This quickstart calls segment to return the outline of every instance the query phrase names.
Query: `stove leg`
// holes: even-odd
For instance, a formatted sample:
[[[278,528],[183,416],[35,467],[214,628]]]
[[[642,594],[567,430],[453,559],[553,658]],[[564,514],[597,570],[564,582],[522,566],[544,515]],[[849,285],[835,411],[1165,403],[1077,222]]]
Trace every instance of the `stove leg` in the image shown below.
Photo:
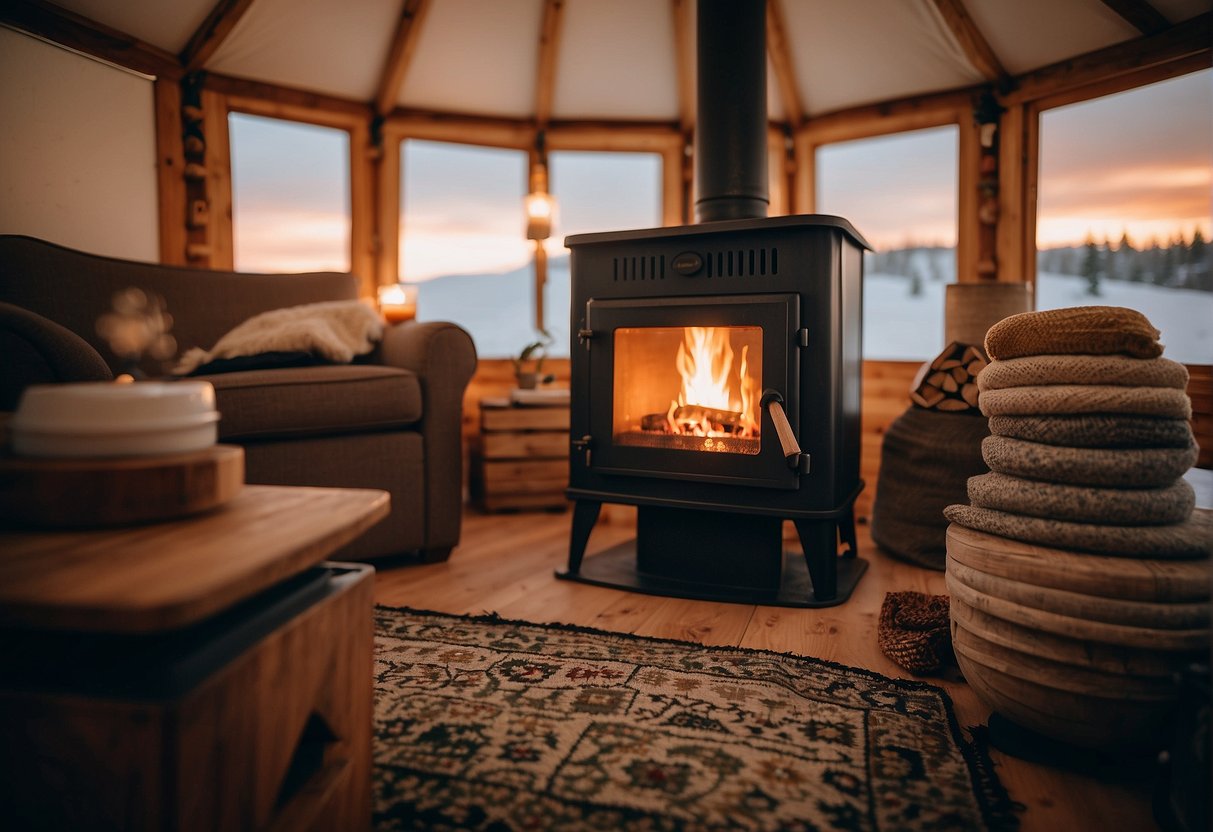
[[[832,601],[837,595],[837,536],[838,524],[833,520],[822,521],[796,520],[795,523],[804,553],[805,560],[813,587],[813,597],[818,601]]]
[[[579,499],[574,502],[574,509],[570,542],[568,574],[575,575],[579,573],[581,564],[590,535],[599,515],[602,505],[601,501],[592,501]]]
[[[846,547],[841,556],[849,558],[856,558],[858,550],[854,509],[854,504],[848,506],[843,514],[839,519],[838,530],[843,543]]]

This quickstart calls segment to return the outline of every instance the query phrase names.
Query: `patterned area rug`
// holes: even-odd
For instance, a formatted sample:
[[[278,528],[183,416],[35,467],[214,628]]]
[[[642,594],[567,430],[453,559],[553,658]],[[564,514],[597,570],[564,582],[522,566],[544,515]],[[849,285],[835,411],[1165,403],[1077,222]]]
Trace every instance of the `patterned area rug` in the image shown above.
[[[945,691],[923,683],[898,680],[824,661],[756,650],[714,647],[562,626],[381,608],[376,612],[375,817],[377,830],[836,830],[961,830],[1014,828],[1015,818],[986,754],[963,737]]]

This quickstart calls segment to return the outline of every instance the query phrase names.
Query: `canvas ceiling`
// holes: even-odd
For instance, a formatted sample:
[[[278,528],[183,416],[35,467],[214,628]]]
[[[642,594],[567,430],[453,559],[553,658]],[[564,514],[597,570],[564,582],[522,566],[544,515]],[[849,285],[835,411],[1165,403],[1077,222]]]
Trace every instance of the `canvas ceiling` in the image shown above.
[[[983,81],[931,0],[772,0],[782,10],[801,110],[807,117],[860,105],[968,86]],[[363,101],[374,99],[404,0],[255,0],[204,68],[217,73]],[[396,104],[404,108],[528,119],[534,112],[543,0],[430,0]],[[674,122],[679,118],[674,18],[669,0],[564,0],[556,57],[551,118]],[[1100,0],[963,0],[963,6],[1006,70],[1015,75],[1142,35]],[[58,0],[58,5],[178,55],[217,0]],[[1174,24],[1210,10],[1210,0],[1152,0],[1151,5]],[[770,72],[770,117],[781,121],[784,108]]]

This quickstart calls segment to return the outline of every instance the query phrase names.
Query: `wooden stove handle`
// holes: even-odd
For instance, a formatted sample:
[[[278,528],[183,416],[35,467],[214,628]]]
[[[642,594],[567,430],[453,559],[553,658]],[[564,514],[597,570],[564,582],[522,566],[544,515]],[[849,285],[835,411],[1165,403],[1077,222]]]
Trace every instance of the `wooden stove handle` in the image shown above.
[[[764,390],[760,403],[769,412],[785,457],[793,467],[797,465],[802,452],[795,435],[785,413],[783,397],[776,391],[772,389]]]

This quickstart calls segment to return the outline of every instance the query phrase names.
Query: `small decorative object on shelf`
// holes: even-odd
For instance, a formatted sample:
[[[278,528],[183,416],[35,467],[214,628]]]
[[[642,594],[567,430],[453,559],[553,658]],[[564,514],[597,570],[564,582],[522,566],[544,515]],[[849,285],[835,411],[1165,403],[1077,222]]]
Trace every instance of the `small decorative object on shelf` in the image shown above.
[[[512,358],[518,388],[525,390],[531,390],[554,381],[554,376],[550,374],[544,375],[542,371],[548,348],[553,342],[552,336],[545,330],[541,330],[541,338],[527,344],[516,357]]]
[[[401,282],[395,284],[379,287],[378,296],[380,311],[389,324],[398,324],[416,319],[417,312],[418,294],[419,287],[415,284]]]

